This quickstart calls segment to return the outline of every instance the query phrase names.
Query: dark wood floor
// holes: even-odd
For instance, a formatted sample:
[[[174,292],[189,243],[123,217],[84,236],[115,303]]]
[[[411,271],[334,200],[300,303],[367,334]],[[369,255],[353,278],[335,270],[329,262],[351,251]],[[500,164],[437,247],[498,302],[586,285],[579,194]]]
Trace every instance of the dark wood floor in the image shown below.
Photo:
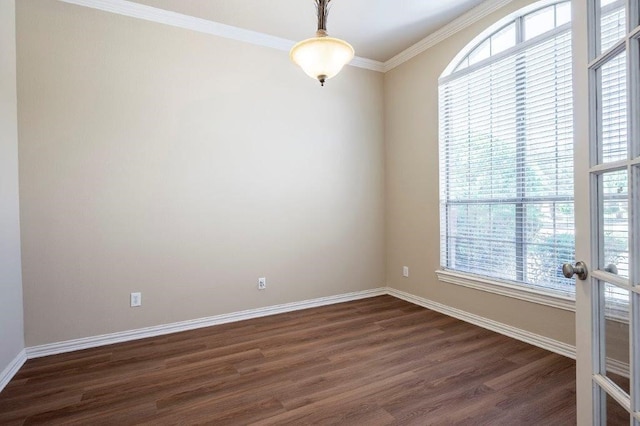
[[[267,317],[28,361],[0,395],[0,424],[191,424],[195,423],[230,424],[418,424],[506,424],[575,424],[575,361],[388,296],[380,297]]]

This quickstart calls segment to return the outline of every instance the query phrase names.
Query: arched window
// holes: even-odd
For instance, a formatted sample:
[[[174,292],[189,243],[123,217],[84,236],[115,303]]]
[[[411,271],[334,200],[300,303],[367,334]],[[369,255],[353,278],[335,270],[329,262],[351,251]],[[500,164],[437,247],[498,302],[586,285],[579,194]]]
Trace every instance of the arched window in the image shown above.
[[[468,279],[516,284],[569,296],[574,293],[573,281],[562,277],[561,264],[574,261],[573,144],[571,17],[570,1],[551,3],[547,1],[530,7],[495,26],[496,30],[465,48],[448,67],[439,83],[441,269]]]

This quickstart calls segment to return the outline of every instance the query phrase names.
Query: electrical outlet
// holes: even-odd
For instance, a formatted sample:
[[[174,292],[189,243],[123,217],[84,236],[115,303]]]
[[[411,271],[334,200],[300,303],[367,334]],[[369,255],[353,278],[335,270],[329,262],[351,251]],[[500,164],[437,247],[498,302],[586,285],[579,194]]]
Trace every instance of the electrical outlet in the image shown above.
[[[258,288],[259,290],[263,290],[266,289],[266,278],[264,277],[260,277],[258,280]]]
[[[132,292],[130,296],[130,306],[133,307],[137,307],[141,306],[141,293],[139,292]]]
[[[402,271],[403,277],[409,277],[409,267],[407,266],[403,266],[403,273]]]

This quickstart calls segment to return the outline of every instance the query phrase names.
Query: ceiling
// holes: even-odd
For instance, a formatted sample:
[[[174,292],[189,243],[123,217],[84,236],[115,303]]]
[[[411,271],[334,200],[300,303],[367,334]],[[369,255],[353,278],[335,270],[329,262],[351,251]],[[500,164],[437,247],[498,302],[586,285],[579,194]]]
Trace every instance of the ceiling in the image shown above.
[[[330,5],[330,11],[327,28],[329,35],[344,39],[353,45],[357,56],[384,62],[426,37],[446,24],[484,1],[479,0],[333,0]],[[133,0],[138,3],[274,36],[293,41],[297,41],[314,36],[316,28],[315,4],[312,0]]]

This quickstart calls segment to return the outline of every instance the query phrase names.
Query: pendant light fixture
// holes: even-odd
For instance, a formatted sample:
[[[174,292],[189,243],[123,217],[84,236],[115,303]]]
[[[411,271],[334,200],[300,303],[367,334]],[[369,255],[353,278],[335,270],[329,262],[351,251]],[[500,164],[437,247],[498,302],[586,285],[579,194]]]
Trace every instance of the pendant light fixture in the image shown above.
[[[301,41],[294,45],[290,52],[290,57],[293,62],[301,67],[305,73],[312,78],[316,79],[324,86],[325,81],[338,74],[343,67],[353,59],[355,53],[353,47],[345,41],[335,38],[329,37],[327,33],[326,26],[328,14],[328,6],[331,0],[314,0],[316,4],[318,23],[318,28],[315,37]]]

